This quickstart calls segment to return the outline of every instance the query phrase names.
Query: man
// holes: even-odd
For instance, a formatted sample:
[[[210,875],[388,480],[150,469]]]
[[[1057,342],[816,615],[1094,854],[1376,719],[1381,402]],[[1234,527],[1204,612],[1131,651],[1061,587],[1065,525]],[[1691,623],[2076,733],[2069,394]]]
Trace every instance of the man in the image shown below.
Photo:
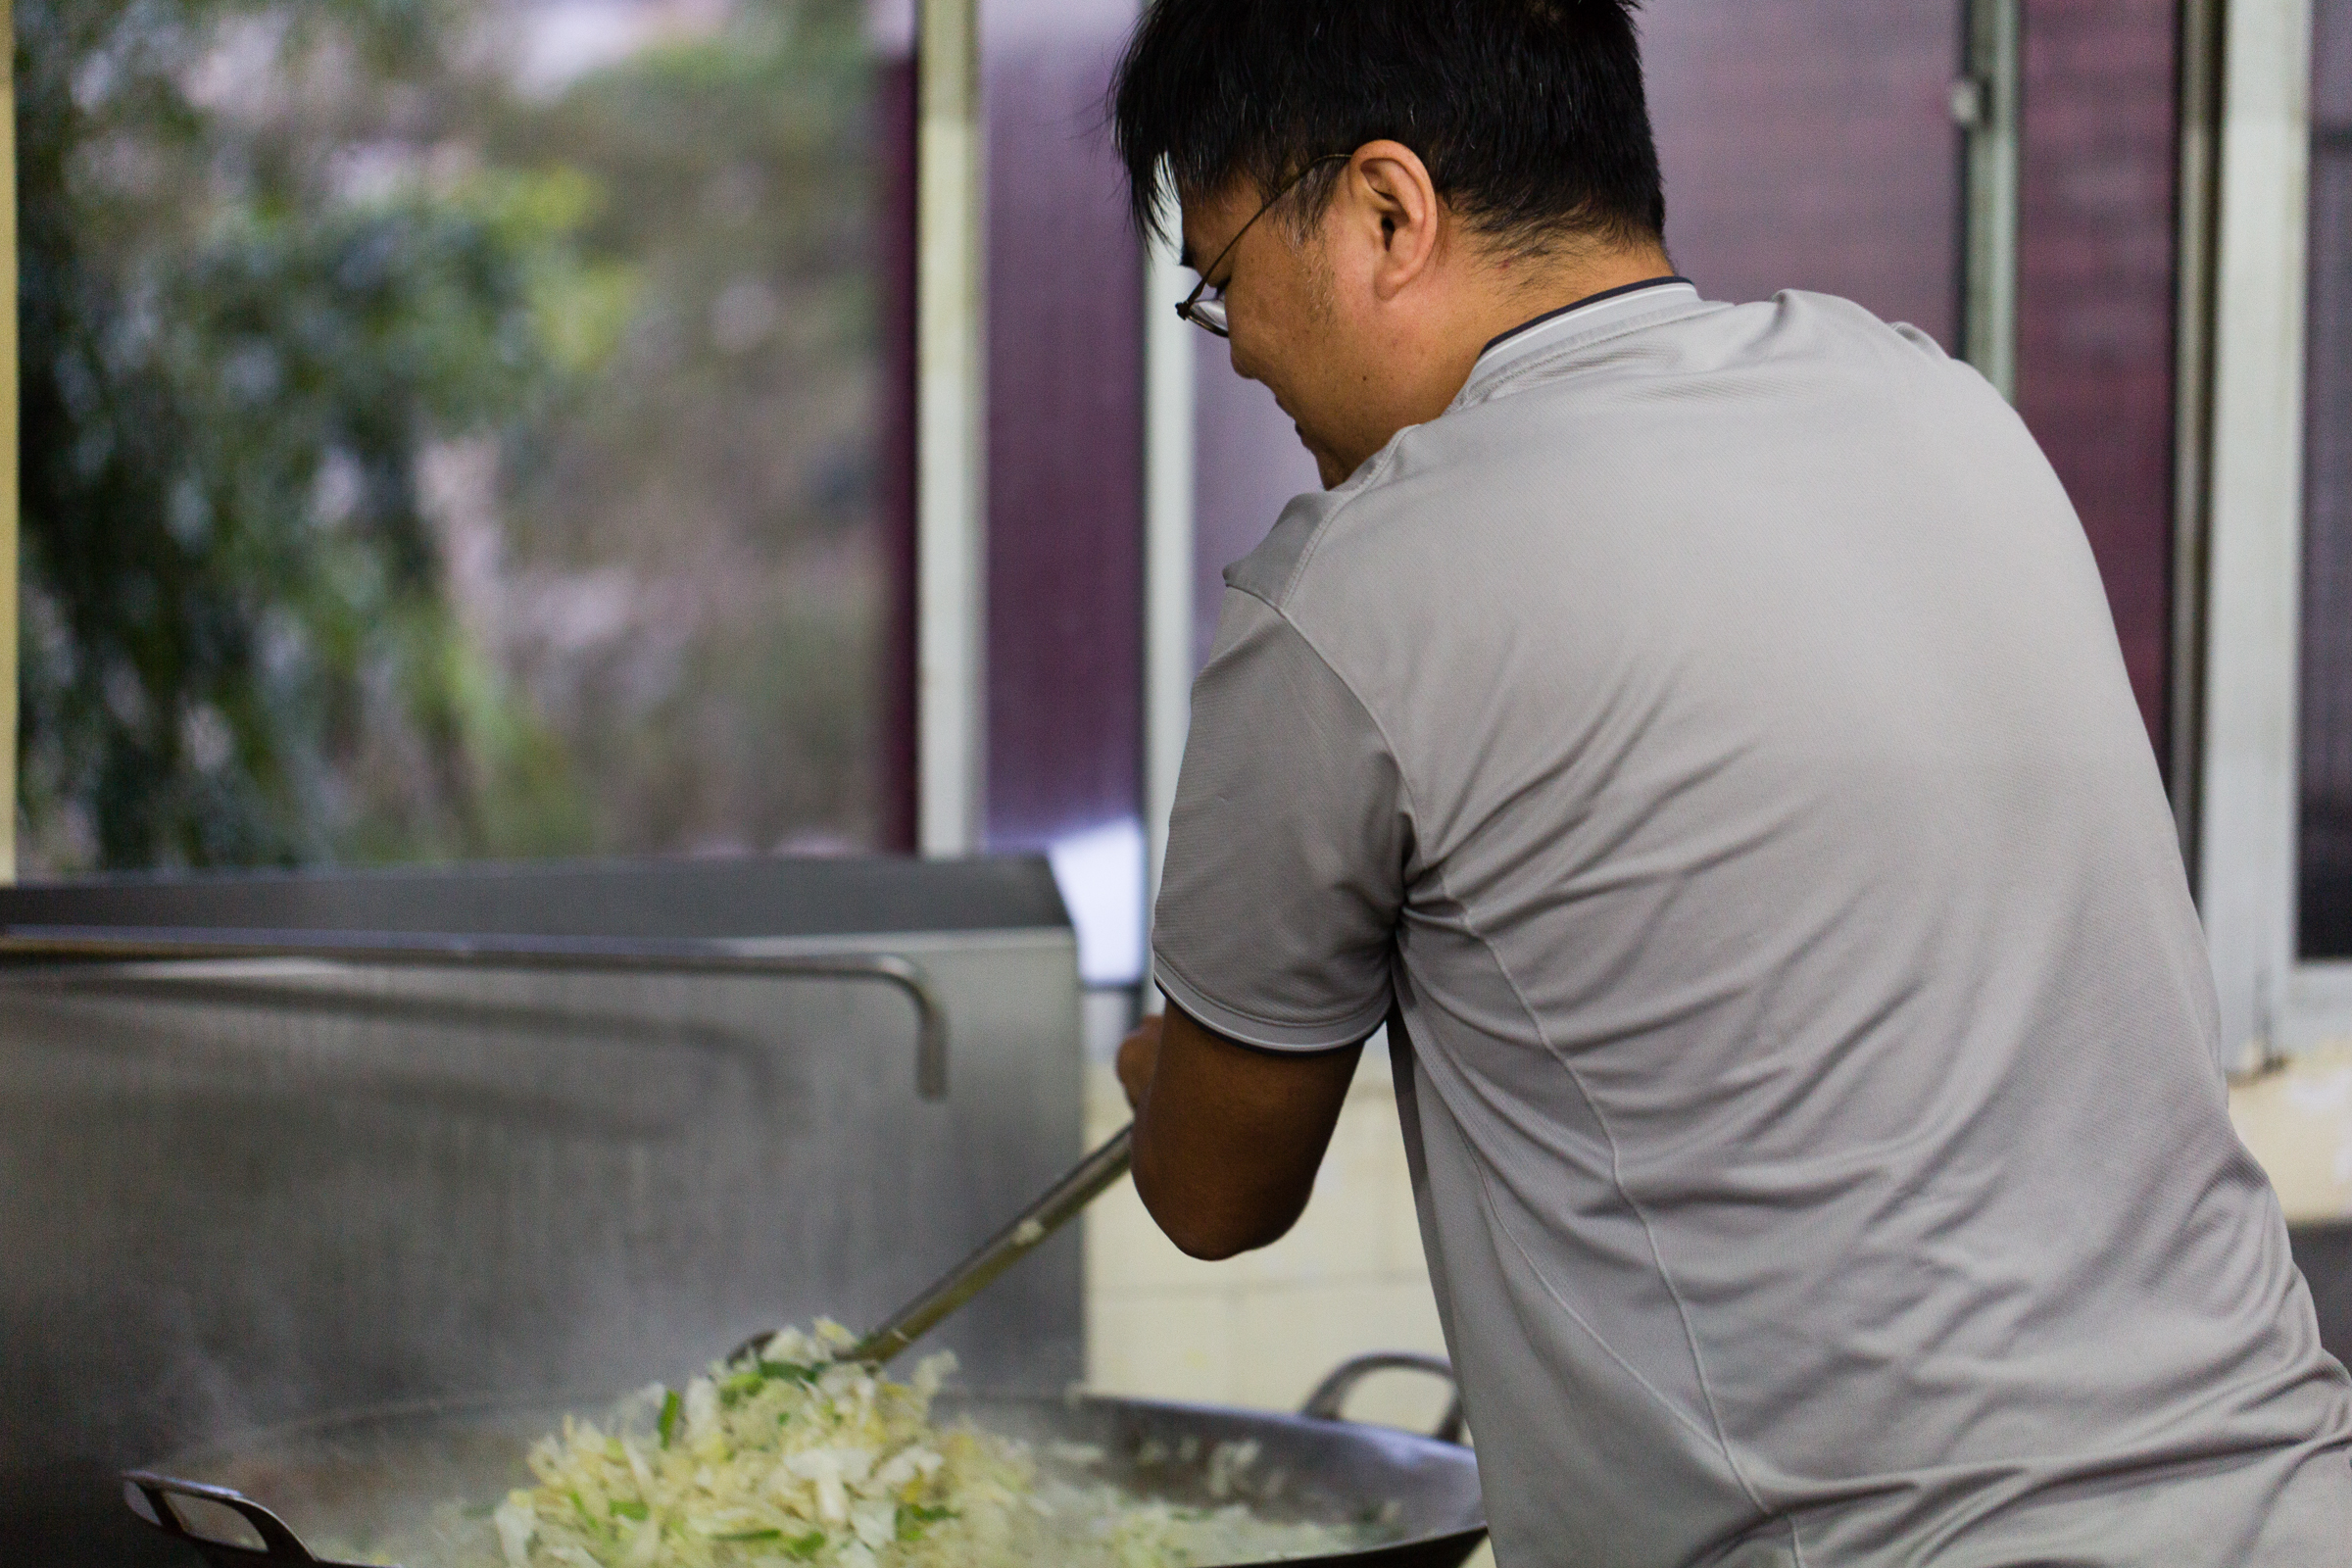
[[[1155,0],[1120,71],[1114,121],[1142,218],[1170,182],[1202,289],[1185,307],[1291,415],[1329,490],[1292,502],[1263,545],[1230,570],[1217,644],[1199,684],[1155,935],[1156,973],[1172,1008],[1123,1048],[1141,1195],[1180,1247],[1214,1259],[1275,1240],[1302,1209],[1363,1041],[1387,1021],[1428,1259],[1465,1395],[1501,1565],[2324,1564],[2352,1560],[2352,1384],[2322,1348],[2274,1197],[2228,1124],[2208,963],[2159,781],[2082,529],[2047,464],[2002,400],[1921,334],[1819,295],[1729,308],[1672,275],[1629,0]]]

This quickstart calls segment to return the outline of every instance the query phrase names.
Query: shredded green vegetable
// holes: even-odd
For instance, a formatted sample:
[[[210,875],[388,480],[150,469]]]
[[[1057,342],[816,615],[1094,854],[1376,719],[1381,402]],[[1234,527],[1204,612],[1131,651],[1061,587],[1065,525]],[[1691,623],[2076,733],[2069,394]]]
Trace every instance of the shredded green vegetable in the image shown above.
[[[682,1397],[678,1391],[665,1391],[657,1424],[659,1439],[662,1447],[665,1449],[670,1446],[682,1406]]]
[[[786,1330],[754,1359],[716,1366],[679,1391],[653,1386],[595,1423],[572,1418],[528,1453],[535,1486],[513,1492],[491,1516],[504,1568],[1187,1568],[1190,1564],[1266,1561],[1353,1549],[1383,1539],[1378,1529],[1265,1522],[1236,1500],[1209,1507],[1173,1507],[1046,1471],[1028,1446],[968,1428],[932,1423],[928,1409],[954,1358],[928,1358],[907,1385],[883,1381],[863,1366],[835,1359],[854,1340],[838,1324],[820,1323],[812,1334]],[[1253,1444],[1213,1455],[1209,1476],[1216,1494],[1252,1461]]]

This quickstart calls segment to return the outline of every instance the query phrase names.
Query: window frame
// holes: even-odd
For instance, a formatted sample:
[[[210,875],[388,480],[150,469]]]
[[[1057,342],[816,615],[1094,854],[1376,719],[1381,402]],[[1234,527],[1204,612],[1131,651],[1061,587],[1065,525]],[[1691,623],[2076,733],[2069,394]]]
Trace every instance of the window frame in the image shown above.
[[[0,886],[17,882],[17,853],[20,594],[19,589],[20,508],[19,354],[16,111],[12,47],[10,67],[0,73],[0,360],[10,370],[0,381]],[[13,0],[0,0],[0,29],[13,41]]]
[[[2223,1066],[2247,1074],[2352,1034],[2352,961],[2302,960],[2297,936],[2299,655],[2304,526],[2304,461],[2314,14],[2312,0],[2234,0],[2224,25],[2206,508],[2203,700],[2196,824],[2197,887],[2221,1003]]]

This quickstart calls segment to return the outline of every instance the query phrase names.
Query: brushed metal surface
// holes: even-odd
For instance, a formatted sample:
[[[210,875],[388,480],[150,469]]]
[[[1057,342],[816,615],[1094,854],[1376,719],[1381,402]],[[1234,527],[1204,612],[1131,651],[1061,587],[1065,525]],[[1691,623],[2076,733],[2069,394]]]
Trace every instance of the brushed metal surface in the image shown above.
[[[921,966],[901,954],[764,954],[743,951],[745,944],[437,933],[283,931],[206,928],[0,925],[0,962],[84,961],[179,965],[237,960],[308,960],[346,967],[550,971],[646,975],[753,976],[856,980],[892,986],[906,996],[913,1007],[917,1093],[926,1100],[943,1100],[947,1094],[948,1041],[944,1008]]]
[[[794,934],[760,950],[902,954],[921,964],[947,1008],[955,1069],[947,1102],[916,1097],[906,998],[854,978],[428,970],[272,960],[8,967],[0,978],[0,1559],[139,1561],[113,1474],[164,1451],[319,1412],[406,1399],[610,1387],[681,1376],[756,1330],[823,1313],[857,1324],[877,1320],[988,1235],[1082,1152],[1075,945],[1066,926],[921,933],[918,886],[900,881],[917,904],[886,937],[811,935],[805,909],[772,921]],[[1072,1235],[1053,1241],[940,1332],[981,1384],[1053,1391],[1082,1370],[1080,1253]],[[580,931],[582,904],[624,908],[633,867],[570,871],[568,909],[482,908],[477,888],[454,888],[448,906],[473,904],[474,930],[638,937],[644,930]],[[0,895],[0,923],[92,923],[86,898],[69,920],[22,893]],[[395,915],[355,924],[427,930],[437,902],[408,875]],[[691,875],[663,866],[637,921],[695,896]],[[730,940],[764,936],[740,866],[720,868],[739,906]],[[237,888],[213,923],[284,928]],[[109,912],[124,924],[164,924],[135,901]],[[201,924],[175,888],[172,925]],[[351,915],[348,885],[324,900]]]

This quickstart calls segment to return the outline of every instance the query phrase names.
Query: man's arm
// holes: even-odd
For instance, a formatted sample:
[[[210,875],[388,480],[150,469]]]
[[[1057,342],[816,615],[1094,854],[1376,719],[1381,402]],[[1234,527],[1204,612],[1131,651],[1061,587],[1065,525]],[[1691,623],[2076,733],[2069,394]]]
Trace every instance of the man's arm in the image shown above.
[[[1200,1259],[1222,1259],[1271,1243],[1290,1231],[1305,1205],[1361,1054],[1361,1045],[1296,1054],[1252,1048],[1211,1031],[1172,1005],[1163,1014],[1149,1019],[1121,1046],[1119,1075],[1136,1113],[1133,1171],[1136,1187],[1152,1218],[1182,1250]]]

